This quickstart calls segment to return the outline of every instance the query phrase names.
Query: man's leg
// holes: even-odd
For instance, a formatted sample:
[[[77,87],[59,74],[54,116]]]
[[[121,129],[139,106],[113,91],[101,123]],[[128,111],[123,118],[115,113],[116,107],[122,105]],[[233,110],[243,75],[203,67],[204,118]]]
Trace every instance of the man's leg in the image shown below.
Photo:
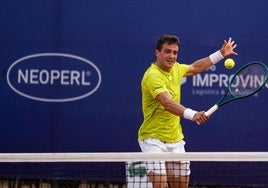
[[[167,179],[167,178],[166,174],[158,174],[152,171],[148,173],[149,180],[152,182],[153,188],[168,188]]]
[[[170,186],[170,188],[188,188],[189,184],[189,176],[185,176],[173,177],[175,176],[171,177],[169,175],[168,179],[168,183]]]
[[[153,185],[153,188],[168,188],[167,181],[166,170],[165,161],[147,161],[146,163],[147,173],[149,181],[151,181]],[[149,138],[142,141],[139,141],[139,144],[142,152],[151,153],[161,153],[166,152],[166,147],[165,143],[164,143],[159,140],[153,138]]]
[[[170,188],[188,188],[189,184],[190,166],[189,162],[185,162],[166,162],[167,174],[167,179],[168,183],[170,186]]]

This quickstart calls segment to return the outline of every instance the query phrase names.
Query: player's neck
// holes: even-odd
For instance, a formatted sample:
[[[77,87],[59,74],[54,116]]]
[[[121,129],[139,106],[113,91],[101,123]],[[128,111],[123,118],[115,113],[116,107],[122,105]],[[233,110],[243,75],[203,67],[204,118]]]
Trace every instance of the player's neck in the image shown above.
[[[172,68],[168,67],[161,65],[162,64],[156,61],[155,63],[156,65],[157,66],[162,70],[168,73],[170,73],[171,69]]]

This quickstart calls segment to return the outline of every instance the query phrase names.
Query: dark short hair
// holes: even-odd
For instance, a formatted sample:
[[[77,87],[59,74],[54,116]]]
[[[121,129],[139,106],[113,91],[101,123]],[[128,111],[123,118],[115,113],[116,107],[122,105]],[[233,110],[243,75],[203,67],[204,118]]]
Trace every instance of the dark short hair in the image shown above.
[[[180,40],[177,36],[173,35],[163,35],[159,37],[157,41],[156,48],[157,50],[161,51],[162,48],[164,43],[168,43],[169,45],[172,44],[177,44],[179,47],[180,41]]]

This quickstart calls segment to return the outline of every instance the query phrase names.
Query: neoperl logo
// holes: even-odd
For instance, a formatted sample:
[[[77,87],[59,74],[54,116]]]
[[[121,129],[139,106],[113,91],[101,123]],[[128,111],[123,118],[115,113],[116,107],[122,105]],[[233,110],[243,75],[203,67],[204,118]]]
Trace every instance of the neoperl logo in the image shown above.
[[[75,55],[60,53],[41,53],[27,56],[21,58],[12,63],[7,72],[7,81],[9,85],[15,92],[24,97],[38,101],[51,102],[65,102],[77,100],[87,97],[95,92],[99,87],[101,83],[101,73],[96,65],[87,59]]]

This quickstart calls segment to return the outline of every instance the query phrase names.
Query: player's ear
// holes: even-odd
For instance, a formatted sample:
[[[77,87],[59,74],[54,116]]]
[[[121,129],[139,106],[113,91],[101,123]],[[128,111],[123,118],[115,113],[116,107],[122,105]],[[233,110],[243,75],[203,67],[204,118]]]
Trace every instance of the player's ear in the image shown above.
[[[155,51],[156,56],[158,56],[160,52],[159,51],[157,48]]]

